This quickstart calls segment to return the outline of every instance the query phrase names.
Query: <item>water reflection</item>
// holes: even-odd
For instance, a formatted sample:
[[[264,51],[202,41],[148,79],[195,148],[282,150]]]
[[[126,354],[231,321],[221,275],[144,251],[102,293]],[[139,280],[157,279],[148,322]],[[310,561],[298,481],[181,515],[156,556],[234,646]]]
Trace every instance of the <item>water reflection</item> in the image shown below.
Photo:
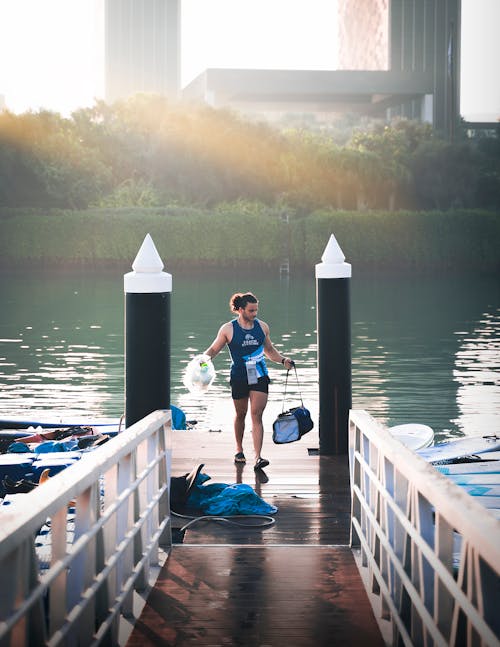
[[[498,413],[500,409],[500,309],[493,312],[485,312],[471,333],[458,331],[457,335],[461,340],[459,348],[456,353],[454,379],[458,383],[457,400],[459,416],[453,421],[460,430],[466,433],[487,433],[500,432]]]
[[[90,413],[94,415],[113,414],[123,408],[123,333],[116,333],[117,313],[123,311],[122,294],[114,295],[117,285],[107,277],[89,276],[79,273],[60,275],[52,273],[37,275],[18,273],[2,277],[0,295],[3,304],[0,337],[12,339],[11,343],[0,343],[0,376],[2,387],[1,416],[20,415],[30,419],[33,411],[45,410],[69,417]]]
[[[440,277],[372,277],[358,282],[353,278],[353,396],[354,406],[365,408],[389,424],[400,424],[411,421],[428,424],[436,430],[440,439],[464,433],[469,434],[482,432],[483,397],[488,399],[498,430],[500,419],[500,406],[491,403],[491,397],[481,387],[481,397],[475,398],[471,404],[475,422],[464,419],[460,410],[458,393],[463,376],[457,378],[455,364],[458,347],[456,331],[463,331],[474,340],[477,335],[477,323],[482,317],[486,306],[497,326],[499,321],[498,305],[500,301],[498,283],[495,279]],[[479,364],[485,370],[495,370],[490,357],[483,355]],[[473,368],[470,364],[465,375]]]
[[[460,279],[421,277],[357,276],[355,272],[351,283],[353,407],[366,409],[383,422],[392,425],[413,421],[431,425],[441,437],[500,430],[499,286],[494,278]],[[0,320],[0,416],[19,415],[29,418],[35,409],[58,415],[120,416],[124,407],[123,273],[18,273],[0,275],[0,297],[3,311]],[[182,372],[191,357],[209,346],[221,324],[232,316],[227,305],[232,292],[251,290],[260,298],[260,316],[270,325],[273,342],[284,353],[295,358],[299,367],[300,393],[292,374],[288,387],[287,404],[303,398],[316,418],[318,407],[315,276],[281,278],[277,275],[252,277],[229,273],[206,273],[202,276],[174,275],[172,299],[172,402],[185,410],[188,419],[195,419],[215,430],[231,428],[233,409],[228,390],[229,362],[227,350],[216,359],[217,378],[211,390],[204,396],[188,394],[182,383]],[[269,426],[282,405],[286,372],[282,368],[270,363],[272,385],[264,422]]]

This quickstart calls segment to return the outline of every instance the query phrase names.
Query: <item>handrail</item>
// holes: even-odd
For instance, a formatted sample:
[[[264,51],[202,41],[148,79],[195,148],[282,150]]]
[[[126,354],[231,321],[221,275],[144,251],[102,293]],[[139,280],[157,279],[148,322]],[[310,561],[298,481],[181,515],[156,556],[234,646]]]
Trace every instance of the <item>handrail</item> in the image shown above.
[[[352,497],[351,548],[361,551],[361,568],[365,573],[369,591],[379,596],[381,620],[390,620],[393,645],[483,645],[491,647],[500,645],[500,621],[498,615],[500,560],[500,522],[484,507],[436,469],[397,440],[365,411],[350,411],[349,452]]]
[[[160,564],[160,546],[165,556],[171,550],[171,527],[169,505],[169,486],[171,455],[171,411],[156,411],[122,432],[31,492],[17,497],[11,505],[0,507],[0,570],[4,584],[0,589],[0,646],[20,647],[30,645],[96,645],[104,642],[117,645],[120,617],[132,614],[134,591],[147,589],[152,565]],[[47,569],[41,568],[40,550],[35,543],[42,527],[48,531],[42,548],[49,556]],[[75,500],[74,510],[67,504]]]

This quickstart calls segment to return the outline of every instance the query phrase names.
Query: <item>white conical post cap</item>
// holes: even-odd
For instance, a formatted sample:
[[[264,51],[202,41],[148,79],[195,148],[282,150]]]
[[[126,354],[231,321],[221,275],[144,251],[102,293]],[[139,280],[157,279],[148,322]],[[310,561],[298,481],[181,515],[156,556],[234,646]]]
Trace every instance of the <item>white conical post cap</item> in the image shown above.
[[[145,238],[132,265],[133,270],[137,272],[161,272],[164,267],[163,261],[160,257],[155,245],[150,234],[148,233]]]
[[[343,263],[345,260],[345,256],[342,251],[334,235],[332,233],[325,249],[321,259],[323,263],[330,264]]]
[[[352,274],[352,268],[350,264],[345,262],[345,256],[334,235],[332,233],[321,258],[322,262],[316,265],[316,278],[350,278]]]
[[[172,291],[172,275],[162,271],[164,264],[149,233],[148,232],[140,248],[132,265],[133,271],[124,275],[124,289],[125,293],[163,293]]]

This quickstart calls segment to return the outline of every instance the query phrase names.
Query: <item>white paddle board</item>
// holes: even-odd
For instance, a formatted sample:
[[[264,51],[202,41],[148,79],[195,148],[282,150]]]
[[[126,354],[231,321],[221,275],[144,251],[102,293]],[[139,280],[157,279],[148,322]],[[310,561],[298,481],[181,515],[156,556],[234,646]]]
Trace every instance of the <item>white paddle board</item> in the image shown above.
[[[469,485],[500,486],[500,471],[495,473],[469,474],[456,474],[448,475],[448,478],[459,485]]]
[[[493,461],[497,460],[500,461],[500,451],[490,451],[492,452],[487,452],[487,456],[481,456],[481,460],[486,461],[484,460]]]
[[[452,464],[442,465],[436,465],[435,467],[443,474],[448,476],[455,475],[465,475],[498,474],[500,473],[500,461],[496,460],[482,460],[472,462]]]
[[[431,427],[423,424],[413,423],[405,424],[389,427],[389,431],[393,437],[399,440],[403,444],[414,451],[420,449],[427,447],[432,443],[434,437],[434,433]]]
[[[497,507],[500,507],[500,485],[488,485],[472,484],[468,485],[464,484],[459,486],[472,496],[477,497],[494,497],[498,499],[497,503]]]
[[[430,462],[434,462],[455,459],[467,456],[500,450],[500,436],[493,435],[488,435],[462,438],[444,443],[441,443],[425,449],[417,450],[418,455]]]

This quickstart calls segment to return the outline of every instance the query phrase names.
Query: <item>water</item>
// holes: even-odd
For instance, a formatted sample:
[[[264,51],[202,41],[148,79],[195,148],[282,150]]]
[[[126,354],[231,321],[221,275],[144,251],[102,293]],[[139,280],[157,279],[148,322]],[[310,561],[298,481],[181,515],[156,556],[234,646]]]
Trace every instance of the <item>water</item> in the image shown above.
[[[440,440],[455,436],[500,431],[500,288],[494,277],[473,278],[361,276],[353,275],[351,293],[353,408],[364,408],[383,423],[390,425],[418,422],[432,426]],[[0,417],[21,416],[27,419],[120,416],[124,409],[124,315],[123,272],[18,272],[0,274],[0,387]],[[217,378],[210,390],[202,396],[189,394],[182,383],[182,372],[190,358],[210,345],[220,325],[231,317],[228,304],[232,292],[252,290],[260,299],[260,317],[270,325],[272,340],[279,350],[297,361],[301,395],[315,416],[318,409],[315,276],[292,277],[239,275],[232,272],[186,275],[180,272],[173,277],[172,310],[172,351],[171,402],[184,409],[188,418],[214,429],[231,430],[232,406],[227,386],[229,363],[226,349],[216,359]],[[264,419],[268,427],[282,406],[285,372],[281,366],[269,363],[272,382],[270,400]],[[288,386],[289,404],[295,404],[299,394],[293,378]]]

